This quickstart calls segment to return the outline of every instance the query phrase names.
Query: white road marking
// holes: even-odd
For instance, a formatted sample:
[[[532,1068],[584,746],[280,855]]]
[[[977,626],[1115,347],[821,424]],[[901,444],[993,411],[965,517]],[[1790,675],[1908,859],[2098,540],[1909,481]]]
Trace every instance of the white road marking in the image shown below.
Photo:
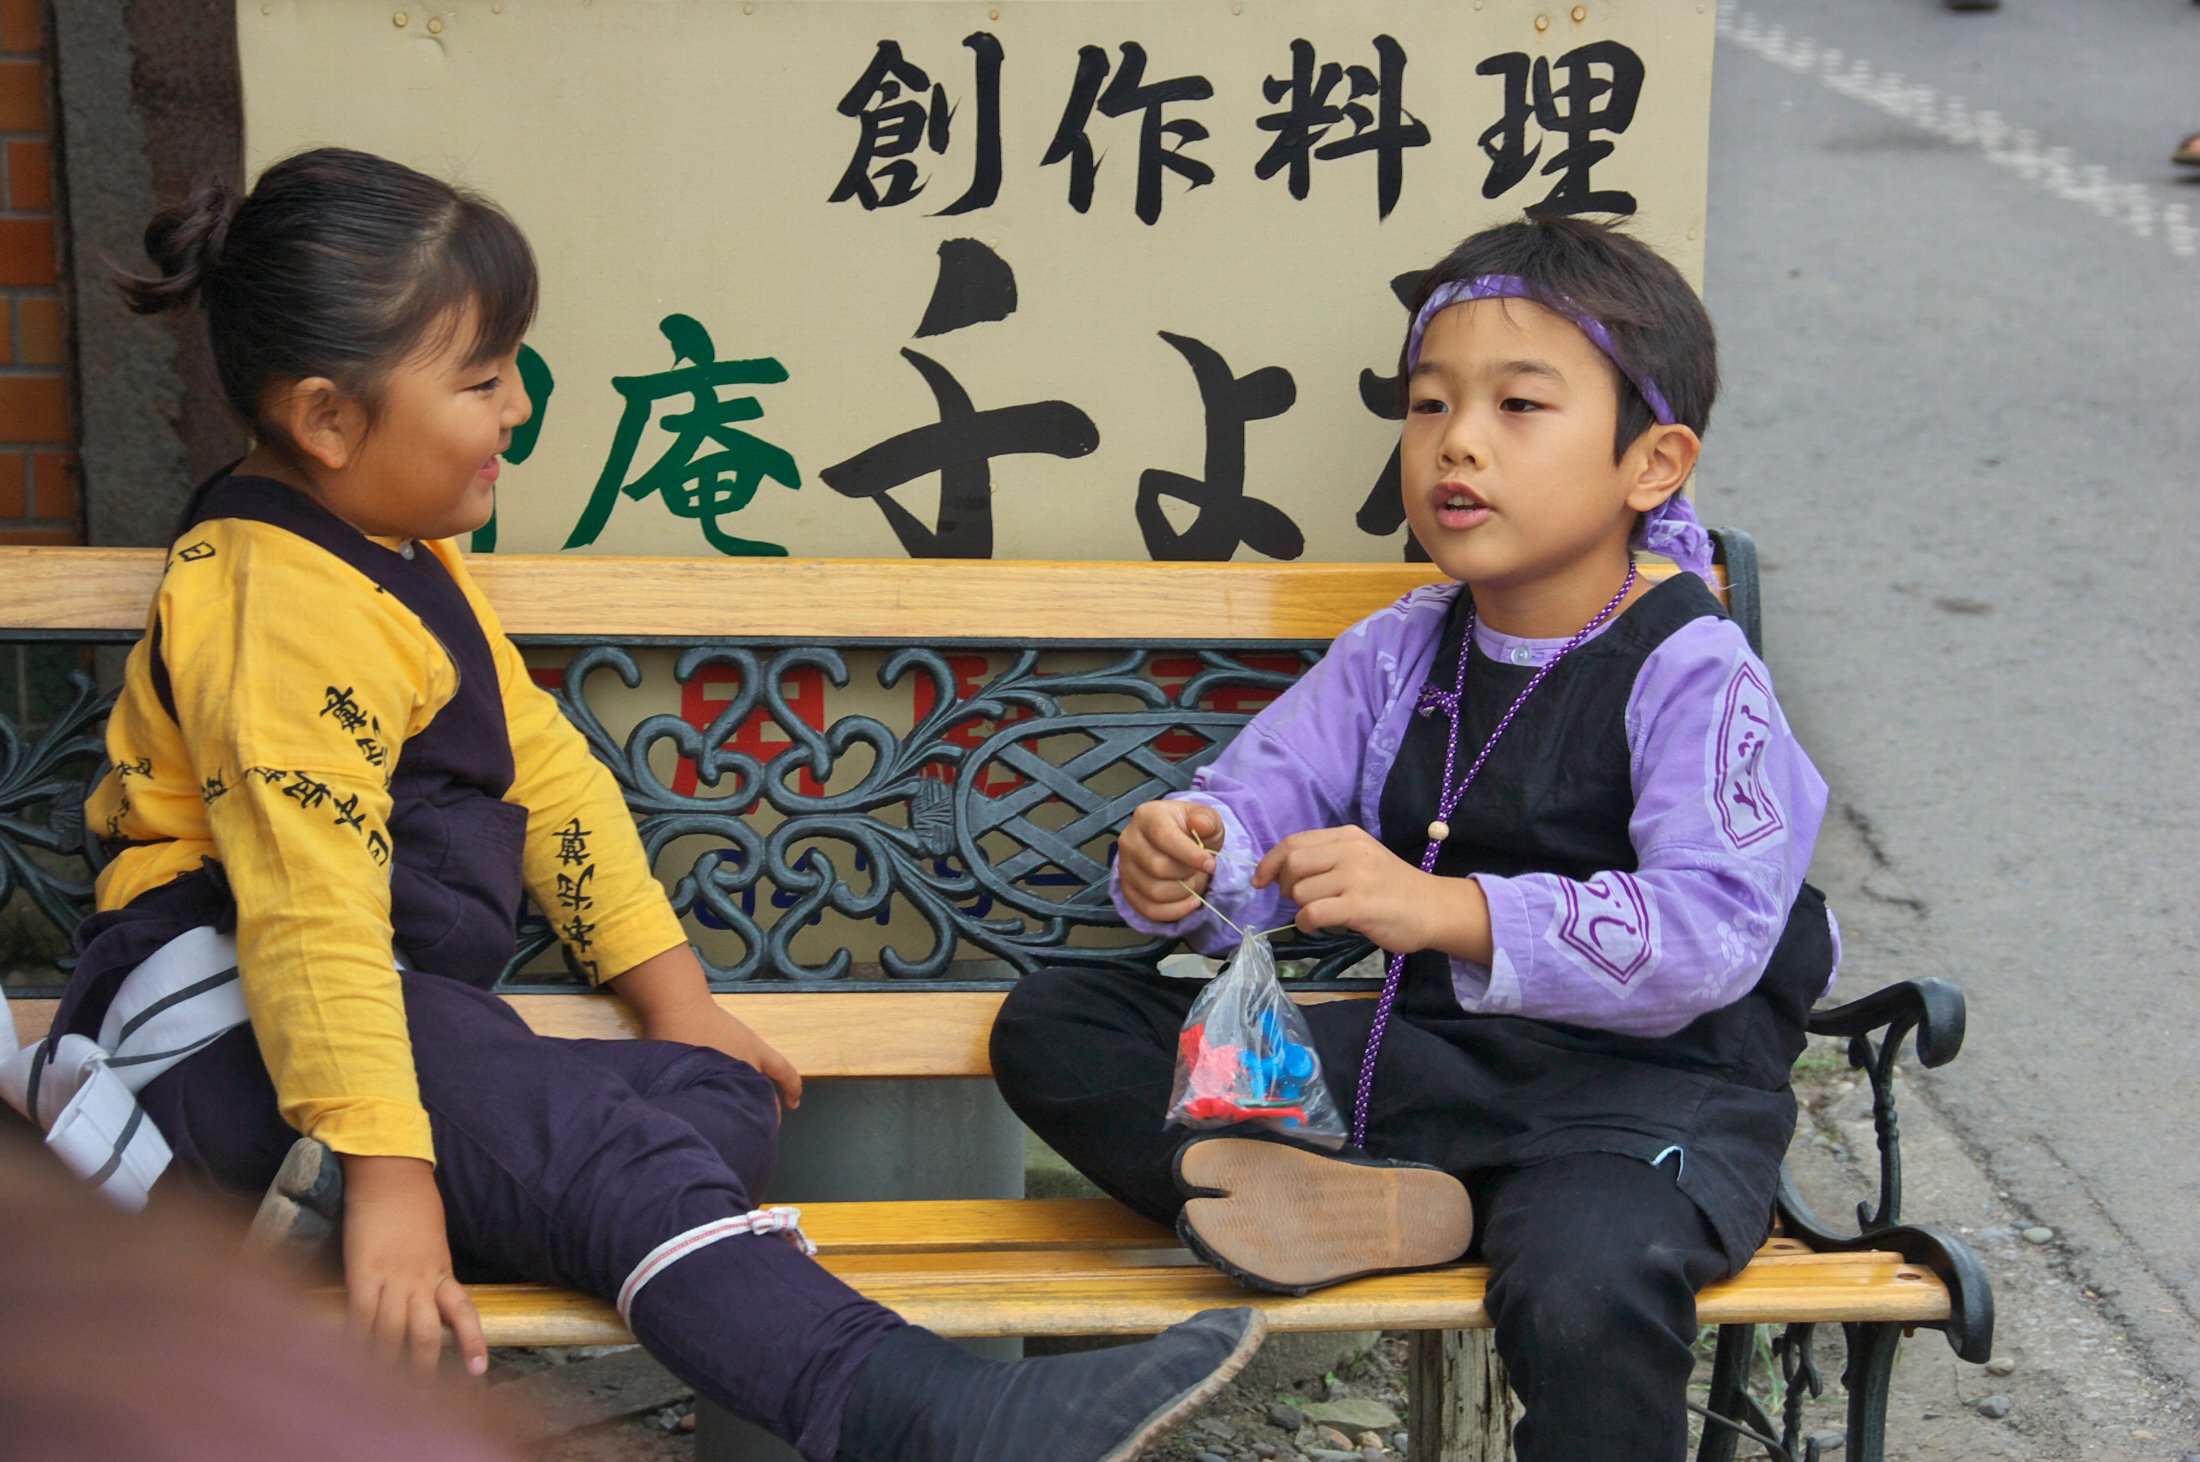
[[[1809,37],[1790,38],[1784,26],[1765,24],[1749,10],[1722,5],[1715,20],[1717,37],[1797,74],[1813,76],[1827,89],[1870,106],[1958,146],[1974,149],[1985,159],[2059,199],[2087,207],[2102,219],[2117,222],[2139,239],[2161,238],[2178,257],[2200,257],[2200,228],[2194,225],[2190,203],[2171,201],[2144,182],[2116,179],[2105,166],[2080,161],[2064,146],[2043,146],[2035,130],[2013,126],[1996,111],[1973,111],[1963,96],[1942,96],[1930,85],[1907,83],[1899,73],[1879,71],[1869,60],[1819,45]]]

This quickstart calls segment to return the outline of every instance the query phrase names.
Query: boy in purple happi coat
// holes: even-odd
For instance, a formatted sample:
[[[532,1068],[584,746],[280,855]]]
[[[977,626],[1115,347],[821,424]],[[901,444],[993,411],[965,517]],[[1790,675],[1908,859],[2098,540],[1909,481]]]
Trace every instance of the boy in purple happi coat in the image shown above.
[[[1244,927],[1351,928],[1391,953],[1384,998],[1305,1008],[1327,1082],[1353,1109],[1353,1142],[1338,1153],[1164,1126],[1177,1033],[1197,987],[1144,972],[1045,971],[1020,982],[994,1028],[993,1067],[1012,1108],[1105,1191],[1178,1230],[1195,1253],[1249,1287],[1296,1293],[1369,1272],[1446,1263],[1473,1249],[1493,1270],[1486,1303],[1525,1413],[1514,1440],[1523,1459],[1683,1456],[1697,1289],[1744,1266],[1764,1236],[1795,1108],[1787,1074],[1838,961],[1838,936],[1820,894],[1803,882],[1827,789],[1789,730],[1764,667],[1708,587],[1710,542],[1681,493],[1718,387],[1713,330],[1699,300],[1673,267],[1637,241],[1577,218],[1513,223],[1470,237],[1422,278],[1405,347],[1401,477],[1407,521],[1435,564],[1457,582],[1418,590],[1352,628],[1177,797],[1140,806],[1123,834],[1112,892],[1132,925],[1223,954]],[[1669,555],[1685,571],[1653,586],[1634,566],[1638,546]]]

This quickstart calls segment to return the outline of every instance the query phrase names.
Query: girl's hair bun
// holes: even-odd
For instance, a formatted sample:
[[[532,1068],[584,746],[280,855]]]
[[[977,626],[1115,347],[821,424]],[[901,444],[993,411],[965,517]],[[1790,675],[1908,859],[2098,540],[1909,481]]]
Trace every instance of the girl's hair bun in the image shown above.
[[[532,252],[513,220],[485,200],[389,159],[347,149],[321,147],[276,162],[258,176],[247,199],[215,182],[154,217],[143,238],[154,267],[144,276],[117,271],[117,282],[133,310],[148,314],[196,302],[203,306],[212,361],[228,402],[262,441],[280,441],[283,427],[265,415],[272,391],[323,376],[366,407],[371,426],[388,373],[425,348],[461,344],[469,369],[517,351],[535,313],[539,285]]]
[[[162,210],[148,223],[143,246],[159,272],[146,277],[117,270],[117,281],[130,307],[139,314],[150,314],[187,305],[202,296],[207,275],[216,268],[232,224],[245,199],[220,181],[203,184],[180,204]]]

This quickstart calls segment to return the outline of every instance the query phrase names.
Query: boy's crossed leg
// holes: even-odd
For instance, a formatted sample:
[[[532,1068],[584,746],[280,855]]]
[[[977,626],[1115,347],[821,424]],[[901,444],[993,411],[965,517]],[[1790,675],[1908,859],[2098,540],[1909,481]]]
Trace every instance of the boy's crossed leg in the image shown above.
[[[1387,1266],[1366,1260],[1405,1254],[1407,1267],[1447,1262],[1466,1249],[1466,1196],[1472,1196],[1473,1251],[1493,1269],[1488,1301],[1497,1343],[1526,1411],[1515,1441],[1523,1459],[1683,1455],[1697,1290],[1730,1269],[1702,1212],[1675,1186],[1675,1166],[1656,1167],[1631,1156],[1590,1153],[1474,1173],[1463,1187],[1447,1173],[1397,1164],[1443,1160],[1474,1122],[1439,1081],[1410,1079],[1463,1058],[1442,1037],[1394,1018],[1384,1044],[1370,1112],[1368,1156],[1340,1158],[1227,1135],[1194,1137],[1164,1125],[1177,1033],[1200,985],[1136,971],[1047,970],[1025,977],[1010,993],[993,1029],[992,1064],[1005,1098],[1023,1120],[1101,1188],[1150,1218],[1180,1226],[1197,1252],[1243,1280],[1234,1240],[1199,1222],[1202,1199],[1185,1195],[1223,1175],[1250,1192],[1243,1211],[1288,1231],[1251,1251],[1265,1255],[1312,1249],[1333,1280]],[[1303,1006],[1331,1090],[1349,1099],[1375,1003],[1361,1000]],[[1360,1204],[1373,1230],[1394,1213],[1402,1173],[1422,1208],[1388,1238],[1355,1233],[1341,1221],[1310,1237],[1298,1216],[1311,1206],[1342,1218]],[[1459,1192],[1456,1210],[1438,1199],[1443,1184]],[[1274,1155],[1269,1172],[1256,1174],[1264,1147]]]
[[[1467,1194],[1456,1178],[1425,1164],[1414,1135],[1458,1116],[1431,1108],[1420,1083],[1377,1080],[1367,1154],[1334,1158],[1271,1140],[1256,1126],[1192,1135],[1163,1123],[1173,1076],[1178,1032],[1201,985],[1135,970],[1081,971],[1055,968],[1025,976],[1009,994],[994,1026],[990,1060],[1010,1107],[1051,1146],[1110,1195],[1158,1222],[1171,1223],[1198,1256],[1250,1287],[1297,1294],[1364,1273],[1445,1263],[1460,1256],[1472,1235]],[[1373,1001],[1342,1001],[1302,1007],[1331,1094],[1348,1101],[1373,1014]],[[1456,1060],[1448,1044],[1396,1020],[1380,1061],[1383,1073],[1430,1058]]]

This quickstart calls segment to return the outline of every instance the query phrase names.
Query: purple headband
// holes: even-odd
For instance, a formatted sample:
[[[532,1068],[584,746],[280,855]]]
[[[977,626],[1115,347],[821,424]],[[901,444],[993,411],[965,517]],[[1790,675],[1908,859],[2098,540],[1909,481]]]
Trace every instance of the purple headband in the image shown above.
[[[1522,298],[1555,310],[1577,326],[1636,388],[1660,425],[1674,425],[1677,420],[1661,390],[1650,377],[1637,373],[1618,352],[1604,323],[1560,297],[1536,289],[1515,275],[1485,275],[1438,285],[1411,323],[1405,350],[1408,374],[1417,366],[1424,332],[1437,313],[1455,304],[1490,298]],[[1644,515],[1633,545],[1670,558],[1681,568],[1709,581],[1712,565],[1712,543],[1689,501],[1678,491],[1659,507]]]

